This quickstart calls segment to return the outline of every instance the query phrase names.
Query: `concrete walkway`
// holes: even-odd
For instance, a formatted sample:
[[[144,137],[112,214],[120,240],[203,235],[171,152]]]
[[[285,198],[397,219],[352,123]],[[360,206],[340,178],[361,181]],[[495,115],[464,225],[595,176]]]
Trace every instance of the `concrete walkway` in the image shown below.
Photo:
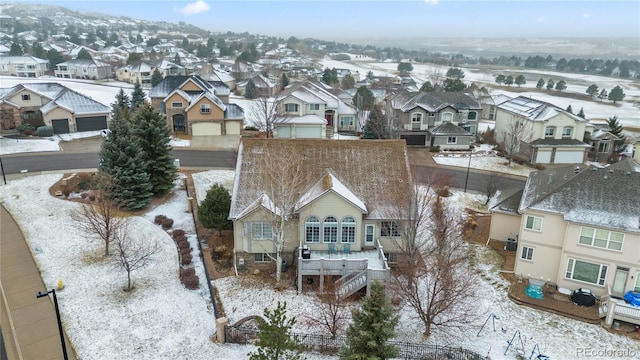
[[[27,244],[20,229],[12,217],[4,207],[0,205],[0,322],[8,359],[29,360],[54,360],[63,359],[63,355],[52,296],[45,298],[36,298],[37,292],[47,290]],[[66,344],[68,359],[76,359],[75,353],[67,338]]]

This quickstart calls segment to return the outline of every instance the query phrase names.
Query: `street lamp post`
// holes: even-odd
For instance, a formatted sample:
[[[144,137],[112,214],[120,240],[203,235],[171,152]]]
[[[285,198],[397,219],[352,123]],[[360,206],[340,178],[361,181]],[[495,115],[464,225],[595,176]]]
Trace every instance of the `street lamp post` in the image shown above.
[[[5,174],[4,169],[1,158],[0,156],[0,168],[1,170],[4,183],[5,186],[7,184]]]
[[[56,314],[59,332],[63,353],[64,360],[68,360],[68,357],[66,347],[62,326],[57,299],[55,289],[52,289],[46,292],[41,291],[37,293],[36,298],[40,298],[48,296],[48,294],[52,294],[53,296],[54,305]]]
[[[464,191],[466,194],[467,188],[467,186],[469,174],[471,161],[472,154],[472,150],[470,150],[469,155],[469,160],[466,175]]]

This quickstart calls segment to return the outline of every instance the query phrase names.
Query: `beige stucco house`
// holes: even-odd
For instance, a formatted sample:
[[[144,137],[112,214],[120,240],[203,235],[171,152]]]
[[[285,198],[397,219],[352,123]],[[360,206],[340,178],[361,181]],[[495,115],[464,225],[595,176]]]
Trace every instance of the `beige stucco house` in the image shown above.
[[[37,78],[45,75],[47,71],[49,63],[49,60],[37,58],[32,56],[2,56],[0,59],[0,75],[8,75],[13,76]]]
[[[233,221],[234,237],[234,260],[237,267],[246,270],[255,268],[274,269],[275,248],[273,215],[280,212],[280,199],[270,199],[267,172],[274,171],[270,158],[281,157],[299,167],[295,177],[301,182],[292,194],[295,205],[287,216],[289,225],[286,231],[283,258],[287,263],[297,267],[298,291],[302,290],[303,277],[307,282],[319,281],[321,288],[326,274],[350,279],[351,286],[340,294],[347,296],[366,286],[376,279],[385,280],[389,274],[389,262],[397,261],[399,234],[398,222],[393,215],[393,194],[410,192],[410,176],[405,143],[400,140],[376,141],[351,140],[339,141],[308,139],[252,139],[244,138],[239,148],[229,219]],[[372,166],[377,170],[372,175]]]
[[[596,296],[608,296],[621,297],[628,291],[640,292],[640,165],[628,159],[606,168],[571,166],[531,173],[522,192],[508,192],[492,206],[491,239],[504,240],[510,237],[518,239],[514,273],[524,278],[541,280],[569,290],[588,287]]]

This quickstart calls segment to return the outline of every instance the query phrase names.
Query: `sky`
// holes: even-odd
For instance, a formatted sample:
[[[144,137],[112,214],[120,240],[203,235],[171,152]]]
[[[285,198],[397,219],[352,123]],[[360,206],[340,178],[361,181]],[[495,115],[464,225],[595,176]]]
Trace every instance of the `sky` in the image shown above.
[[[320,0],[259,1],[237,0],[146,1],[142,0],[124,1],[105,0],[83,1],[70,1],[26,0],[31,3],[42,3],[58,5],[83,12],[96,12],[145,20],[189,23],[209,31],[220,32],[228,31],[288,37],[309,37],[327,40],[366,38],[429,37],[631,37],[640,38],[640,1],[634,0],[619,1],[599,0],[584,1],[574,0],[566,1],[544,0],[531,1],[519,0],[466,0],[358,0],[354,1]]]

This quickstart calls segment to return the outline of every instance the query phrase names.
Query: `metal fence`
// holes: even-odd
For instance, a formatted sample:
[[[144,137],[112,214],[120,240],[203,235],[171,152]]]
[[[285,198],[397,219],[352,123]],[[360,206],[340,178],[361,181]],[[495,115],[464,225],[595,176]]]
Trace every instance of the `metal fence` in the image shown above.
[[[399,347],[400,353],[397,359],[416,360],[446,359],[457,360],[486,360],[488,358],[466,349],[453,347],[412,343],[397,341],[390,341],[387,343]],[[330,354],[335,354],[346,342],[346,337],[342,336],[332,337],[327,335],[317,334],[312,334],[292,333],[291,336],[295,338],[309,351],[313,351]],[[228,327],[225,327],[226,342],[244,344],[252,344],[257,338],[258,330],[254,329]]]

